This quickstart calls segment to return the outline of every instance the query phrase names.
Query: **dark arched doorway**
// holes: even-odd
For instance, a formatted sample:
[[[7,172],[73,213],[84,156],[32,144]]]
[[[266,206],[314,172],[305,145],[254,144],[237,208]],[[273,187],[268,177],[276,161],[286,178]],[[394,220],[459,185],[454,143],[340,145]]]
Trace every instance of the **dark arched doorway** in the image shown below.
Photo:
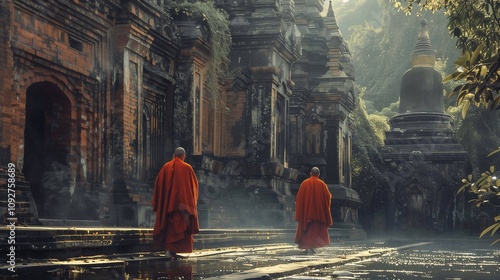
[[[40,218],[64,218],[66,212],[62,201],[69,201],[72,174],[69,163],[69,154],[71,150],[71,102],[55,84],[48,82],[40,82],[32,85],[27,89],[26,98],[26,115],[24,137],[25,142],[23,172],[30,185]]]
[[[407,202],[408,220],[408,228],[411,230],[417,230],[421,229],[425,227],[424,220],[424,197],[421,191],[415,186],[414,186],[409,194]]]

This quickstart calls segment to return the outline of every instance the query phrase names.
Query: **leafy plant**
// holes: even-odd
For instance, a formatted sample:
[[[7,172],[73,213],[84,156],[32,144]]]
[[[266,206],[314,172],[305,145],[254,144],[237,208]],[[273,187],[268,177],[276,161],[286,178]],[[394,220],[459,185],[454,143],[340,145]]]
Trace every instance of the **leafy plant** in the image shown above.
[[[216,7],[213,1],[199,1],[177,0],[167,0],[166,3],[171,12],[175,14],[185,14],[187,17],[200,19],[206,23],[208,27],[209,37],[209,44],[211,48],[211,53],[209,59],[209,67],[206,80],[207,90],[216,96],[220,93],[220,85],[228,76],[228,68],[230,61],[229,56],[232,44],[232,40],[228,15],[225,11]]]
[[[500,99],[498,95],[498,89],[500,89],[498,85],[500,71],[499,73],[498,69],[499,65],[498,54],[492,57],[488,60],[479,61],[481,52],[485,45],[480,44],[473,53],[467,50],[455,63],[459,68],[442,80],[445,82],[452,80],[456,81],[465,80],[464,83],[457,86],[449,93],[449,97],[457,95],[457,104],[462,105],[462,118],[465,118],[471,103],[480,108],[483,104],[486,108],[489,106],[491,110],[495,110],[499,108],[500,104]]]
[[[457,193],[467,191],[475,194],[477,197],[468,202],[473,203],[478,207],[488,204],[494,207],[500,207],[500,177],[498,177],[494,166],[490,166],[489,170],[483,172],[479,178],[475,181],[473,181],[473,177],[471,173],[467,178],[462,179],[463,186],[459,189]],[[490,232],[492,237],[500,227],[500,215],[497,215],[494,219],[494,223],[483,230],[480,235],[480,238]],[[500,152],[500,147],[488,155],[490,156]],[[499,243],[500,239],[496,239],[492,244]]]
[[[388,125],[385,121],[386,117],[371,115],[367,114],[364,102],[360,97],[359,104],[352,113],[353,121],[356,131],[352,137],[352,161],[351,163],[353,180],[352,186],[360,195],[361,200],[364,201],[360,209],[360,220],[366,227],[370,222],[370,217],[373,210],[372,205],[373,197],[377,192],[381,192],[378,186],[384,186],[385,179],[384,174],[383,159],[379,151],[383,141],[383,132],[388,130]]]

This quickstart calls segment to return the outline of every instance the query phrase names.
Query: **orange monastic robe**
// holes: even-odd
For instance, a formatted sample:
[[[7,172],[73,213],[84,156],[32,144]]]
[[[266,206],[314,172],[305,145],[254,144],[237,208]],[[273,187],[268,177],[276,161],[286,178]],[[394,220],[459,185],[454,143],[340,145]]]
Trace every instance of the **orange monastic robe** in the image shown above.
[[[152,203],[153,211],[157,213],[153,233],[153,243],[155,249],[160,250],[166,250],[177,253],[193,252],[193,235],[199,232],[198,216],[197,211],[198,189],[198,182],[195,174],[193,168],[179,157],[175,157],[171,161],[167,162],[162,168],[157,176],[155,183]]]
[[[328,231],[328,227],[333,224],[330,209],[332,196],[326,184],[316,176],[311,176],[302,183],[296,197],[296,207],[295,220],[298,221],[298,227],[296,232],[295,241],[299,246],[300,249],[312,249],[328,245],[330,242]]]

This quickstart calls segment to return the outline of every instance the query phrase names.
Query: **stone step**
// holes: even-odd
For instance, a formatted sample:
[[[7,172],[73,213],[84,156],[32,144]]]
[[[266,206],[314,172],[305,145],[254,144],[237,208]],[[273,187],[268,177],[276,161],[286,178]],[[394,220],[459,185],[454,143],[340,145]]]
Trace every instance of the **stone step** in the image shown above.
[[[15,204],[14,211],[15,215],[13,217],[17,218],[17,223],[28,225],[36,225],[40,224],[38,220],[38,214],[33,212],[35,208],[30,204],[33,200],[29,182],[26,181],[22,173],[15,171],[15,188],[9,188],[15,192],[9,191],[8,184],[9,184],[8,179],[11,178],[9,175],[8,169],[4,168],[0,168],[0,210],[0,220],[5,224],[8,219],[12,218],[8,213],[7,208],[9,204],[8,202],[9,194],[15,194]]]
[[[16,226],[14,232],[15,236],[16,256],[22,258],[40,259],[45,258],[56,258],[61,259],[86,255],[105,254],[129,252],[152,251],[152,228],[99,228],[95,227],[83,228],[42,227],[26,226]],[[252,229],[246,230],[237,230],[233,229],[223,230],[203,230],[195,236],[194,249],[215,248],[219,246],[226,246],[249,245],[265,243],[288,242],[293,241],[295,230],[276,230],[272,229],[256,230]],[[11,234],[11,230],[5,226],[0,229],[0,239],[6,241]],[[5,254],[8,246],[1,246],[0,254]]]

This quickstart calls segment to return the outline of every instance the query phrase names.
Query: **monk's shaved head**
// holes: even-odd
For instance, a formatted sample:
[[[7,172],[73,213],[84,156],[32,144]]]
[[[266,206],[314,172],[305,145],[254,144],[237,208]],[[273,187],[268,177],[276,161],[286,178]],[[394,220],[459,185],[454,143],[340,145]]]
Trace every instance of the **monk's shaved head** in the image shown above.
[[[310,172],[312,174],[310,175],[317,176],[320,174],[320,169],[317,167],[313,167]]]
[[[178,157],[182,157],[186,155],[185,149],[181,147],[177,147],[174,152],[174,156]]]

